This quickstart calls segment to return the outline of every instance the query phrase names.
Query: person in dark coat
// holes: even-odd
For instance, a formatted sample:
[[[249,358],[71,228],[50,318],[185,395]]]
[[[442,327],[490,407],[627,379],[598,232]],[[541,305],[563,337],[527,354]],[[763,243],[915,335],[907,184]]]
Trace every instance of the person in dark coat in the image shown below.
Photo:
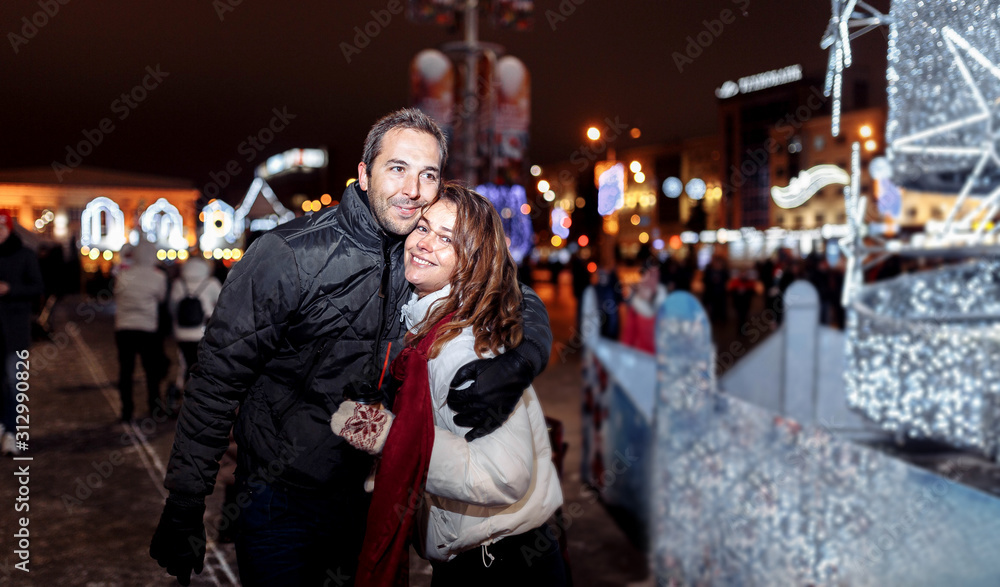
[[[732,277],[727,285],[727,289],[731,298],[736,315],[736,329],[739,333],[743,327],[747,322],[753,299],[757,292],[758,283],[750,270],[745,269],[736,272],[736,275]]]
[[[591,281],[592,275],[587,267],[588,262],[578,254],[574,254],[571,260],[570,265],[572,281],[572,291],[577,304],[576,327],[580,329],[580,320],[582,312],[584,291],[591,285]]]
[[[447,154],[446,138],[437,125],[418,109],[403,109],[378,120],[367,137],[356,181],[347,186],[338,206],[284,224],[258,237],[228,275],[202,340],[181,409],[164,485],[170,493],[150,546],[150,554],[184,585],[203,568],[205,551],[204,498],[211,493],[232,428],[237,445],[237,560],[243,585],[292,585],[349,584],[354,575],[364,535],[370,498],[363,488],[374,459],[333,434],[328,422],[344,400],[391,406],[394,393],[384,369],[402,349],[405,327],[398,313],[412,291],[404,276],[403,238],[415,227],[422,209],[437,193]],[[476,360],[458,369],[446,402],[456,412],[455,423],[472,429],[466,438],[479,438],[500,426],[514,409],[531,381],[547,364],[553,338],[544,306],[532,290],[523,287],[524,342],[496,358]]]
[[[703,277],[704,290],[702,295],[704,307],[707,309],[712,322],[725,322],[727,318],[727,285],[729,281],[729,271],[726,260],[719,255],[715,255],[704,272]]]
[[[622,286],[614,266],[602,268],[598,271],[597,282],[594,286],[600,319],[600,335],[613,340],[618,340],[620,336],[620,307],[624,299],[622,291]]]
[[[18,448],[15,423],[17,414],[17,372],[27,372],[27,367],[19,368],[18,362],[30,363],[29,348],[31,340],[32,305],[44,294],[43,281],[36,253],[24,246],[19,236],[14,233],[14,221],[10,215],[0,213],[0,355],[2,362],[0,377],[0,449],[6,455],[17,455],[21,452]]]

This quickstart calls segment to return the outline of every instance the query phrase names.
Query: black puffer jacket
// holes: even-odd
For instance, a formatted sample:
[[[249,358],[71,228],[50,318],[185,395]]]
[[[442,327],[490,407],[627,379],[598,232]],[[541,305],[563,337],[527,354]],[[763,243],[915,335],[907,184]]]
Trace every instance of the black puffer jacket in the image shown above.
[[[188,386],[164,485],[172,492],[191,495],[210,494],[234,419],[240,466],[246,474],[293,487],[334,491],[348,487],[361,487],[371,464],[370,456],[352,449],[329,429],[329,417],[343,399],[366,384],[377,387],[382,367],[400,351],[404,327],[397,312],[409,294],[402,267],[403,240],[383,233],[369,211],[366,193],[354,183],[346,189],[340,205],[330,211],[290,221],[258,238],[228,277],[199,349],[198,362]],[[392,378],[386,376],[382,392]]]

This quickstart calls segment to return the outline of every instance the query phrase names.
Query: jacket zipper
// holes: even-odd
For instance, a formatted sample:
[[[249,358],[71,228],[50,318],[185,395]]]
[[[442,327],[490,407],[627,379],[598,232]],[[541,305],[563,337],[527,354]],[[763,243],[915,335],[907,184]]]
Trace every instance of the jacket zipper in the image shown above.
[[[380,306],[380,321],[372,357],[373,373],[378,372],[380,350],[388,323],[386,315],[387,300],[391,297],[390,268],[390,252],[388,242],[383,238],[382,242],[383,264],[379,290]],[[380,388],[376,388],[376,394]],[[377,383],[373,381],[372,384]]]

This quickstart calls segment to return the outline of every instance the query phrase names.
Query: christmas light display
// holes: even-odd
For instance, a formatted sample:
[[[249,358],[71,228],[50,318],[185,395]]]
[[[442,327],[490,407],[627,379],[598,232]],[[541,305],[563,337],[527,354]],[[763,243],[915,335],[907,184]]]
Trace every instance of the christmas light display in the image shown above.
[[[140,227],[147,241],[155,243],[164,249],[186,249],[188,244],[183,235],[183,220],[177,208],[164,198],[160,198],[146,209],[140,217]]]
[[[842,82],[844,69],[849,68],[853,61],[853,57],[850,45],[851,40],[882,25],[890,22],[890,17],[880,12],[861,0],[832,0],[832,16],[821,43],[821,47],[830,50],[824,93],[828,97],[832,96],[832,136],[839,136],[842,101]],[[860,29],[851,32],[851,28]]]
[[[845,193],[849,233],[840,243],[848,260],[843,301],[848,306],[846,379],[849,405],[898,437],[930,438],[997,456],[1000,432],[994,428],[1000,414],[1000,383],[997,377],[1000,348],[1000,267],[991,221],[1000,208],[1000,69],[995,65],[1000,57],[999,3],[993,0],[895,0],[892,5],[888,60],[889,120],[886,131],[890,168],[871,172],[879,182],[879,212],[891,215],[899,212],[901,196],[894,183],[909,189],[957,194],[946,221],[927,225],[923,234],[892,238],[880,223],[866,221],[867,204],[855,180]],[[924,271],[865,285],[862,272],[893,254],[979,258],[968,263]],[[852,177],[860,174],[859,145],[853,146]]]
[[[815,166],[807,170],[800,171],[797,177],[792,178],[788,186],[783,188],[778,186],[771,187],[771,196],[777,206],[788,209],[802,205],[820,190],[828,185],[837,184],[845,185],[850,182],[850,178],[846,171],[834,165],[825,164]]]
[[[268,230],[282,223],[287,222],[295,218],[295,213],[289,210],[283,206],[269,185],[263,178],[257,177],[253,181],[240,206],[234,213],[234,229],[241,235],[248,227],[252,230]],[[274,213],[265,218],[254,219],[255,226],[249,226],[247,218],[256,200],[260,195],[264,196]],[[258,221],[265,221],[264,224]]]
[[[89,202],[81,214],[81,246],[96,249],[118,251],[126,243],[124,213],[114,201],[106,197],[99,197]]]
[[[862,290],[847,321],[847,378],[848,404],[886,429],[907,436],[937,439],[955,445],[975,448],[996,457],[1000,433],[995,424],[1000,418],[1000,323],[1000,260],[982,260],[936,270],[904,275]]]
[[[223,200],[214,199],[202,209],[202,218],[204,229],[199,242],[202,251],[209,251],[222,247],[232,247],[242,234],[242,230],[238,230],[235,220],[235,209]]]
[[[920,2],[897,2],[892,7],[905,22],[893,29],[889,76],[891,121],[887,129],[890,155],[898,184],[921,189],[939,174],[964,176],[965,180],[943,226],[938,232],[941,237],[953,240],[962,232],[966,245],[980,242],[988,223],[996,213],[1000,202],[1000,159],[997,152],[1000,130],[997,117],[1000,94],[1000,45],[996,20],[997,2],[947,2],[933,18],[911,8],[922,6]],[[962,212],[969,197],[982,200],[971,212]],[[976,231],[968,236],[975,223]]]
[[[598,210],[599,214],[606,216],[614,212],[624,206],[624,198],[625,182],[624,165],[617,162],[599,176],[598,201]]]
[[[515,261],[520,264],[531,249],[533,241],[533,231],[530,217],[522,211],[527,203],[526,191],[521,185],[504,186],[489,184],[478,185],[476,191],[489,199],[500,214],[505,233],[510,240],[509,248]]]

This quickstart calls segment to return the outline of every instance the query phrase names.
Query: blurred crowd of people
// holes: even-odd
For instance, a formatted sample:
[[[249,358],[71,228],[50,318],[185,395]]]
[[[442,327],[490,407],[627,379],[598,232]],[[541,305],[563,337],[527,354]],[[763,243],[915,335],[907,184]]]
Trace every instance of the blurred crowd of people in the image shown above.
[[[655,353],[654,330],[656,310],[671,291],[687,291],[699,298],[711,322],[717,327],[735,326],[737,335],[756,312],[762,314],[776,326],[782,322],[784,293],[796,280],[808,280],[816,290],[820,301],[819,323],[843,329],[845,315],[841,300],[844,278],[843,263],[833,266],[823,257],[814,253],[800,259],[780,250],[769,258],[733,266],[726,257],[716,254],[701,268],[693,251],[684,256],[669,256],[661,258],[649,253],[638,260],[638,281],[634,278],[636,267],[609,265],[592,272],[585,260],[575,256],[570,263],[574,295],[578,301],[578,317],[586,287],[593,286],[600,318],[601,335],[650,353]],[[632,276],[625,284],[619,274]]]
[[[221,290],[221,281],[214,276],[212,262],[195,256],[180,265],[158,266],[155,244],[142,241],[137,245],[123,247],[120,263],[114,272],[112,289],[115,301],[115,339],[118,351],[119,375],[119,389],[122,406],[121,420],[130,421],[134,414],[133,382],[137,354],[145,371],[148,415],[175,415],[179,408],[182,388],[191,368],[197,360],[197,346],[204,334],[205,325],[213,311]],[[166,352],[165,341],[171,335],[176,342],[178,367],[176,380],[170,384],[164,400],[161,387],[168,374],[171,361]]]

